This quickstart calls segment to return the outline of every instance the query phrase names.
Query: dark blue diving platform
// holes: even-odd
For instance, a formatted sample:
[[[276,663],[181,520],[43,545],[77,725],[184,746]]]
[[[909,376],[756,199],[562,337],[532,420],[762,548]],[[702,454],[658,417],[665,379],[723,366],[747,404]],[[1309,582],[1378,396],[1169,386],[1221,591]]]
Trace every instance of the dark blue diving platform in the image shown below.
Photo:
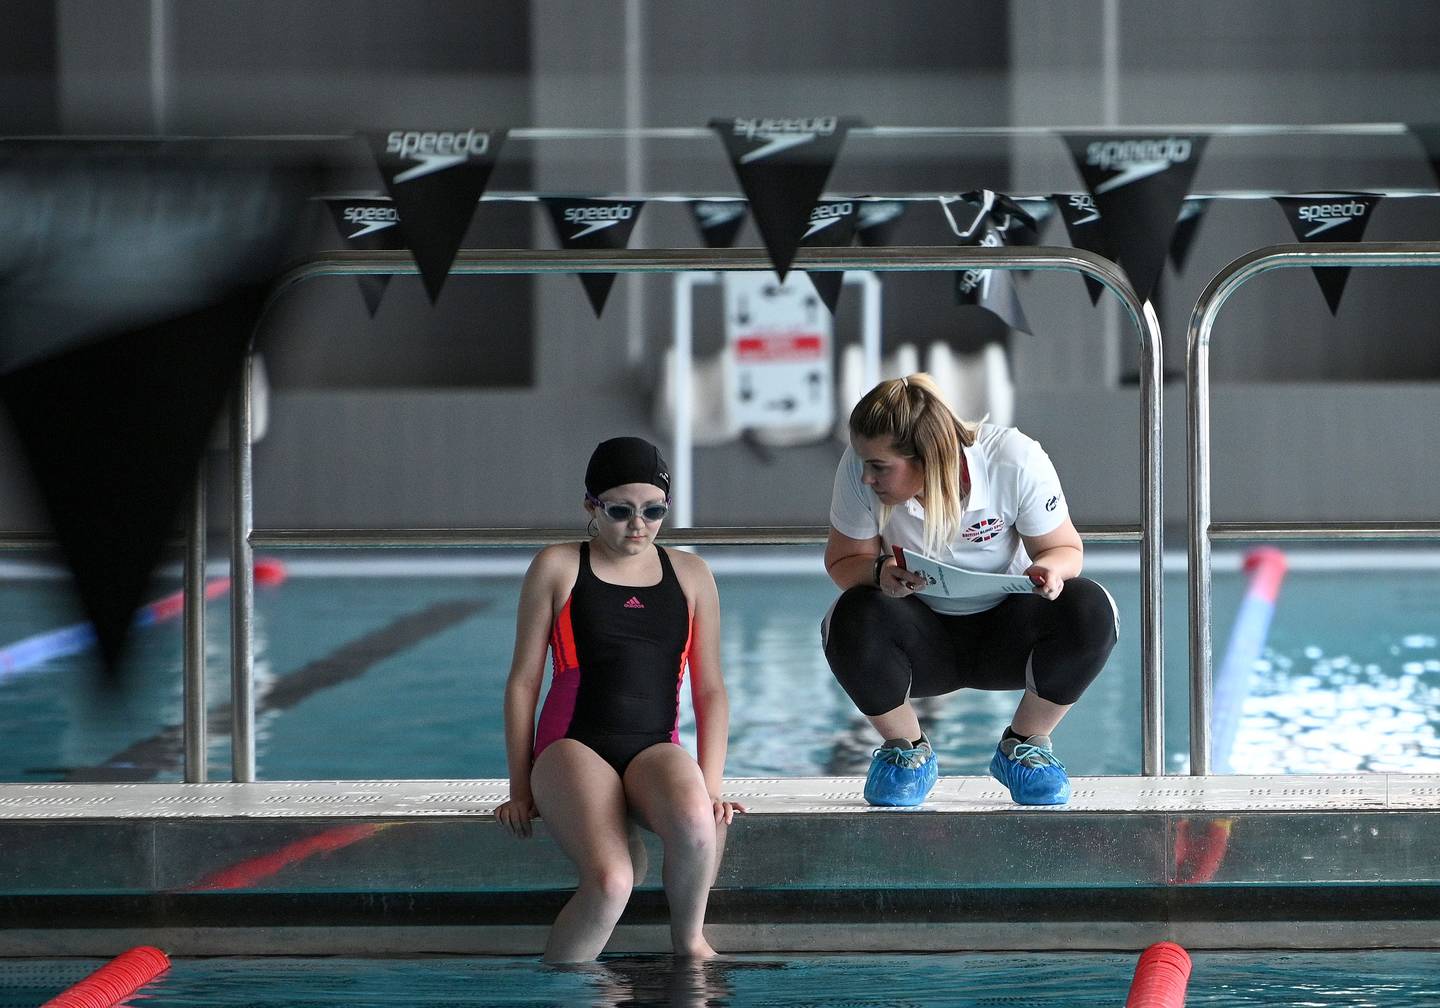
[[[709,939],[721,951],[1132,950],[1166,938],[1191,948],[1440,948],[1440,776],[1375,774],[1354,776],[1076,778],[1073,803],[1058,809],[1017,808],[989,778],[944,777],[927,805],[913,810],[874,810],[861,802],[859,778],[732,779],[726,793],[751,809],[732,826],[707,920]],[[490,814],[507,793],[505,780],[171,784],[0,784],[0,955],[107,955],[144,942],[177,954],[536,953],[574,881],[574,872],[538,822],[534,839],[514,839]],[[648,868],[609,949],[651,953],[669,948],[658,844],[647,834]]]

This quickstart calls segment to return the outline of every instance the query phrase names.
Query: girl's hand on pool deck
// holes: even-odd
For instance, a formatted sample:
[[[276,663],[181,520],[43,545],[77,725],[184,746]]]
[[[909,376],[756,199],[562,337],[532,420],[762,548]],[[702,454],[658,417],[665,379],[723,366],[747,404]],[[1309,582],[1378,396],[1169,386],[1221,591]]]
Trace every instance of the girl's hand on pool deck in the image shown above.
[[[1033,564],[1024,571],[1034,585],[1034,593],[1050,600],[1056,599],[1063,589],[1064,582],[1058,573],[1050,568],[1037,564]]]
[[[539,816],[532,800],[510,799],[495,808],[493,815],[517,837],[529,838],[532,834],[531,820]]]
[[[722,822],[728,825],[732,822],[735,813],[743,813],[747,811],[745,806],[737,802],[717,798],[712,800],[714,814],[717,825]]]

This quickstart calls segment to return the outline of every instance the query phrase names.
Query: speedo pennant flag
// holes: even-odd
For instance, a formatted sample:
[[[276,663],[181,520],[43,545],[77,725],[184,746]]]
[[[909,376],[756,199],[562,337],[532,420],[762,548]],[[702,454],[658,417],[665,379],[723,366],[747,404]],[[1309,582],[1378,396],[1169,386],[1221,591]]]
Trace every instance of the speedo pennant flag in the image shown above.
[[[855,232],[857,202],[852,200],[831,200],[817,202],[811,212],[807,229],[801,240],[801,247],[845,247],[852,244]],[[844,271],[826,270],[806,271],[817,292],[833,315],[843,286]]]
[[[645,201],[556,197],[547,197],[542,199],[550,214],[560,244],[567,249],[605,249],[610,250],[626,248]],[[615,277],[614,273],[584,273],[579,276],[597,318],[601,316]]]
[[[329,144],[221,140],[16,142],[0,144],[0,215],[6,216],[5,236],[23,235],[24,255],[0,255],[0,400],[40,505],[73,577],[72,585],[94,630],[104,673],[118,686],[136,611],[153,589],[152,576],[174,537],[217,420],[239,379],[266,292],[280,272],[316,183],[332,168]]]
[[[1032,245],[1038,243],[1040,222],[1032,210],[1016,199],[1001,193],[982,190],[964,194],[962,198],[977,202],[984,198],[983,193],[989,192],[992,203],[988,218],[1000,233],[1006,246]]]
[[[1282,208],[1298,242],[1358,242],[1362,240],[1372,212],[1383,197],[1375,194],[1359,193],[1334,193],[1274,197],[1275,202]],[[1349,267],[1317,267],[1312,270],[1333,315],[1337,314],[1350,271]]]
[[[1104,231],[1100,224],[1100,213],[1093,196],[1088,193],[1054,194],[1051,198],[1064,223],[1068,238],[1073,247],[1094,253],[1108,259],[1112,258],[1107,245]],[[1092,305],[1097,304],[1104,287],[1098,280],[1085,273],[1083,277]]]
[[[469,128],[445,130],[416,130],[400,129],[365,133],[378,168],[399,215],[398,227],[414,257],[432,304],[438,298],[459,247],[487,183],[508,131],[504,128]]]
[[[695,200],[690,203],[690,210],[706,248],[731,248],[746,218],[748,211],[745,201],[735,199],[715,200]]]
[[[1018,299],[1011,271],[992,269],[967,269],[956,273],[955,280],[955,298],[958,305],[975,305],[990,311],[1011,328],[1029,333],[1030,329]],[[959,244],[963,246],[1001,247],[1006,244],[1002,230],[995,220],[996,194],[987,189],[961,196],[939,198],[941,207]]]
[[[358,250],[392,250],[405,247],[399,228],[399,215],[392,200],[360,197],[334,197],[325,199],[346,248]],[[370,316],[374,318],[391,276],[387,275],[360,275],[356,277]]]
[[[179,316],[90,341],[0,375],[0,399],[24,446],[40,495],[75,578],[75,588],[93,625],[106,672],[113,677],[130,633],[132,620],[179,519],[180,508],[194,488],[195,474],[230,390],[236,385],[265,291],[257,286]]]
[[[809,223],[810,212],[822,193],[848,131],[861,123],[854,117],[818,116],[795,118],[758,118],[740,117],[711,120],[709,124],[723,142],[775,270],[783,281]]]
[[[1207,199],[1197,198],[1187,198],[1183,202],[1177,218],[1176,226],[1169,250],[1170,259],[1177,272],[1183,271],[1199,229],[1211,201]]]
[[[1181,207],[1209,136],[1204,134],[1143,135],[1082,133],[1064,135],[1076,166],[1100,212],[1107,241],[1143,301],[1151,297],[1161,273]]]
[[[855,233],[860,245],[867,247],[884,247],[890,245],[896,228],[908,209],[908,203],[898,200],[866,200],[857,202]]]

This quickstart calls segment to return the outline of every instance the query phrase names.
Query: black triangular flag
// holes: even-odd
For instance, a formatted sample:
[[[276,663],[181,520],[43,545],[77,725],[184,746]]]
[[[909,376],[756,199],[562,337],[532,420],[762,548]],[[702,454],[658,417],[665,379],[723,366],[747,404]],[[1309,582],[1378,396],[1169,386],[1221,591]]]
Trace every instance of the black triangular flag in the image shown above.
[[[1101,215],[1093,197],[1088,193],[1056,194],[1051,197],[1064,223],[1071,246],[1111,259],[1104,232],[1100,224]],[[1097,304],[1104,287],[1099,281],[1087,274],[1082,274],[1092,305]]]
[[[432,304],[438,298],[505,139],[507,130],[470,128],[461,130],[398,130],[366,133],[387,190],[399,214],[399,227],[406,244],[414,256]]]
[[[404,242],[398,226],[400,218],[392,200],[358,197],[333,197],[326,199],[338,230],[347,248],[361,250],[392,250],[404,247]],[[357,279],[370,316],[374,317],[390,279],[390,275],[358,275]]]
[[[625,249],[645,201],[556,197],[543,197],[542,201],[549,211],[560,243],[565,249]],[[615,277],[614,273],[583,273],[579,275],[597,318],[601,316]]]
[[[1169,251],[1170,259],[1177,273],[1183,271],[1185,265],[1202,221],[1211,201],[1207,199],[1188,198],[1183,201],[1177,220]]]
[[[1030,333],[1029,326],[1019,303],[1011,271],[992,269],[968,269],[957,273],[955,277],[956,304],[980,306],[995,315],[1011,328]],[[1005,245],[1003,234],[994,217],[996,210],[995,194],[987,189],[957,197],[941,197],[940,204],[960,246],[1000,247]]]
[[[856,224],[856,200],[831,200],[818,202],[811,211],[807,229],[801,240],[801,247],[846,247],[853,242]],[[806,271],[817,292],[833,315],[843,286],[844,271],[816,271]]]
[[[709,124],[722,140],[777,274],[783,281],[807,228],[811,210],[819,199],[849,129],[860,124],[852,117],[820,116],[807,118],[750,118],[714,119]]]
[[[1407,124],[1408,131],[1417,138],[1423,148],[1438,185],[1440,185],[1440,124],[1434,123],[1424,124]]]
[[[743,200],[727,199],[721,200],[705,199],[691,201],[690,208],[698,229],[707,248],[731,248],[748,213],[747,204]]]
[[[333,152],[332,145],[211,140],[149,141],[63,141],[0,144],[3,175],[17,195],[10,209],[24,238],[24,255],[0,260],[0,392],[82,603],[93,623],[105,671],[112,676],[163,546],[171,540],[226,394],[236,381],[264,290],[276,273],[315,181]]]
[[[1374,194],[1358,193],[1341,193],[1274,197],[1275,202],[1280,205],[1297,239],[1301,242],[1361,242],[1372,212],[1382,197]],[[1334,316],[1337,312],[1350,271],[1349,267],[1317,267],[1312,270]]]
[[[1209,136],[1202,134],[1172,135],[1086,134],[1067,134],[1065,138],[1077,168],[1100,211],[1108,242],[1142,300],[1149,300],[1162,270],[1183,202]]]
[[[884,247],[890,244],[895,228],[908,209],[908,203],[900,200],[866,200],[858,202],[855,228],[855,234],[860,244],[865,247]]]
[[[165,545],[174,537],[183,503],[193,490],[199,463],[231,388],[235,385],[264,291],[251,288],[203,309],[120,334],[89,341],[0,375],[0,396],[11,418],[66,559],[108,671],[114,671]]]
[[[1049,197],[1040,196],[1004,197],[1013,203],[1020,213],[1010,219],[1006,236],[1008,245],[1038,244],[1046,223],[1054,213],[1055,208]]]
[[[990,222],[999,232],[1005,246],[1032,245],[1038,243],[1039,231],[1039,221],[1017,200],[1002,193],[981,190],[963,194],[961,198],[976,202],[984,202],[987,191],[992,204],[989,213]]]

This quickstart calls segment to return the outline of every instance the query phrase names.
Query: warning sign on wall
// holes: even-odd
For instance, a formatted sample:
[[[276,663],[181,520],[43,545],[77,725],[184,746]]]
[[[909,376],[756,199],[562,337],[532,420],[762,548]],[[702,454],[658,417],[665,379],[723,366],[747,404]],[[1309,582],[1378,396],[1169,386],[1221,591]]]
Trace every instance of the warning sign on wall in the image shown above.
[[[726,393],[735,422],[741,427],[757,427],[802,425],[828,428],[834,421],[834,403],[832,357],[832,318],[804,274],[792,273],[783,284],[774,273],[725,273],[724,288],[727,347],[725,376]]]

